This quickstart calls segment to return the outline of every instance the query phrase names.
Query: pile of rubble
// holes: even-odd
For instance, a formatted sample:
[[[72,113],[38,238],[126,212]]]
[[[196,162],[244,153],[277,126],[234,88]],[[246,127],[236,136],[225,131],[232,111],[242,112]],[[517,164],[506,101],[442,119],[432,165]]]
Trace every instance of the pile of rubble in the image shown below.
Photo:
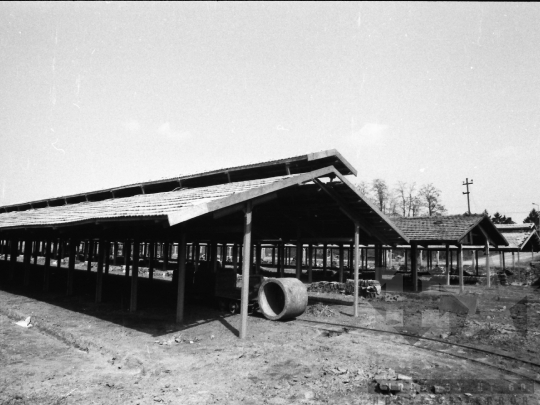
[[[345,283],[333,282],[323,281],[318,282],[314,282],[308,286],[308,292],[331,293],[336,293],[345,294]]]
[[[422,387],[418,384],[414,382],[412,377],[397,373],[392,369],[386,369],[388,370],[381,371],[373,377],[373,381],[376,382],[378,391],[384,394],[390,394],[407,399],[411,399],[422,391]]]
[[[308,288],[308,292],[331,293],[335,293],[351,295],[354,294],[354,280],[349,279],[344,283],[323,281],[312,283]],[[359,290],[359,294],[364,297],[369,297],[373,298],[376,296],[381,294],[381,286],[379,281],[375,280],[359,280],[358,284]]]
[[[334,317],[338,315],[334,310],[330,309],[330,307],[321,303],[317,303],[317,304],[309,306],[306,310],[306,314],[311,315],[317,317]]]
[[[498,277],[500,285],[506,286],[510,285],[508,283],[507,277],[507,273],[506,275],[505,272],[500,272],[499,274],[498,272]]]
[[[366,297],[373,298],[381,294],[381,286],[379,280],[359,280],[358,284],[360,296]],[[348,279],[345,284],[346,284],[346,294],[354,294],[354,280]]]

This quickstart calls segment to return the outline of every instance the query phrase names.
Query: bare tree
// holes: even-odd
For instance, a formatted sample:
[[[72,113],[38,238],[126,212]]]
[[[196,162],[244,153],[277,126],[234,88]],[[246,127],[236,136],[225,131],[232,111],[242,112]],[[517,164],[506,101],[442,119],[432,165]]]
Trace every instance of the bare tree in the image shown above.
[[[401,215],[404,217],[406,216],[407,208],[407,184],[406,182],[398,181],[394,192],[396,200],[396,204],[400,211],[401,211]]]
[[[381,179],[374,179],[372,183],[371,190],[373,191],[374,197],[379,208],[383,212],[385,212],[386,205],[388,202],[389,196],[388,187],[385,181]]]
[[[400,210],[401,212],[400,200],[398,195],[394,193],[389,193],[388,201],[387,206],[387,213],[391,215],[401,215]]]
[[[440,191],[431,183],[425,185],[420,189],[418,194],[428,211],[428,215],[430,216],[443,214],[446,210],[444,206],[440,202]]]
[[[420,201],[416,194],[415,195],[416,189],[416,183],[414,182],[408,186],[407,191],[407,216],[417,216],[419,213],[421,206]]]
[[[421,198],[417,195],[415,195],[410,198],[410,209],[413,217],[420,216],[421,214],[422,206],[423,206]]]

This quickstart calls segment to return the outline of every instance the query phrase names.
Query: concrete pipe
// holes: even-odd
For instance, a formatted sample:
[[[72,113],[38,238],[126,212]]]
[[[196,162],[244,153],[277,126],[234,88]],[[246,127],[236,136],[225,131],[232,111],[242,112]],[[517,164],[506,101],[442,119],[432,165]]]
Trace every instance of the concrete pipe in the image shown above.
[[[301,281],[295,278],[283,278],[277,279],[273,278],[269,278],[262,283],[259,289],[258,299],[260,309],[266,318],[272,320],[284,320],[296,317],[304,313],[307,307],[308,299],[307,288]]]

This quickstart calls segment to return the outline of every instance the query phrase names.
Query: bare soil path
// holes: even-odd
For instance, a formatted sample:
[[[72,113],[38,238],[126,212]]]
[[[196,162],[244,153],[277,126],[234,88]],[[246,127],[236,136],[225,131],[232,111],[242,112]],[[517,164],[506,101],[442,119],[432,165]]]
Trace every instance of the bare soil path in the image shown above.
[[[65,403],[90,404],[275,404],[374,403],[374,398],[384,398],[376,389],[375,378],[396,372],[413,378],[418,384],[418,396],[426,403],[485,401],[487,394],[475,392],[437,395],[430,392],[433,381],[493,381],[500,385],[514,381],[512,377],[491,368],[449,356],[437,354],[412,345],[397,345],[395,339],[380,335],[360,335],[353,333],[329,333],[306,326],[306,321],[272,322],[258,316],[250,316],[248,340],[237,339],[239,316],[221,313],[211,305],[191,304],[186,307],[186,326],[179,327],[173,323],[175,313],[166,305],[146,305],[137,313],[125,312],[116,301],[95,305],[90,294],[67,298],[61,294],[47,294],[17,289],[3,289],[0,293],[0,404],[42,404]],[[331,316],[323,315],[313,307],[300,319],[341,323],[395,326],[385,318],[393,303],[380,300],[361,304],[360,319],[352,319],[352,307],[346,304],[329,306]],[[409,331],[421,326],[421,311],[431,305],[431,301],[407,299],[405,306],[415,313]],[[535,395],[504,395],[504,401],[514,398],[519,403],[537,399]],[[35,326],[27,329],[13,324],[30,315]],[[394,400],[410,398],[385,396]]]

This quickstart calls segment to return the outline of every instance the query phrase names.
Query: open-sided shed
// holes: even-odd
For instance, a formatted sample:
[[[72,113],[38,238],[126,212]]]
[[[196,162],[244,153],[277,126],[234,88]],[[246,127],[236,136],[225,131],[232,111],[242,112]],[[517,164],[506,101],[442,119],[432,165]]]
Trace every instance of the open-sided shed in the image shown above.
[[[133,253],[133,266],[131,277],[130,310],[135,311],[137,307],[138,262],[141,242],[153,244],[157,242],[178,243],[178,266],[173,279],[177,286],[177,322],[183,322],[185,290],[185,265],[188,245],[195,249],[201,241],[209,244],[212,261],[216,262],[218,244],[227,245],[241,246],[243,284],[241,309],[242,321],[240,336],[245,338],[247,325],[247,295],[253,245],[270,241],[281,246],[286,242],[296,244],[297,262],[296,277],[301,278],[302,247],[305,242],[330,240],[353,244],[356,258],[359,244],[393,245],[409,243],[404,234],[375,207],[343,176],[356,173],[337,151],[326,151],[298,157],[187,176],[133,186],[139,193],[133,195],[119,196],[121,188],[6,207],[0,215],[0,236],[4,253],[9,253],[11,266],[7,266],[12,275],[16,268],[17,249],[19,241],[24,241],[25,284],[31,276],[30,258],[32,242],[44,241],[49,262],[51,241],[68,242],[69,259],[66,284],[68,294],[73,294],[73,277],[76,248],[82,241],[97,242],[104,247],[99,249],[96,285],[96,301],[100,302],[104,279],[103,266],[109,255],[107,249],[111,242],[122,241]],[[355,280],[358,285],[358,259],[355,263]],[[166,185],[167,191],[155,191]]]
[[[401,248],[409,248],[411,252],[411,267],[413,275],[413,283],[417,287],[417,251],[419,246],[432,251],[445,250],[448,258],[452,246],[457,250],[460,288],[463,292],[463,246],[469,246],[477,248],[481,245],[488,253],[490,245],[496,248],[502,245],[507,246],[508,242],[492,222],[487,215],[455,215],[451,216],[415,217],[399,217],[393,218],[393,222],[400,228],[410,241],[410,245]],[[450,269],[447,259],[446,269],[447,281],[449,285]],[[488,286],[490,282],[490,271],[487,265]]]
[[[498,248],[502,251],[521,252],[536,252],[540,251],[540,238],[534,224],[530,223],[525,223],[523,224],[496,224],[496,227],[509,243],[510,245]]]
[[[501,264],[502,268],[506,268],[505,257],[505,252],[511,252],[512,264],[512,268],[515,268],[515,254],[517,253],[518,264],[520,260],[519,254],[522,253],[531,252],[531,259],[534,255],[534,252],[540,252],[540,237],[534,223],[525,223],[523,224],[496,224],[497,228],[510,244],[506,246],[499,247]]]

